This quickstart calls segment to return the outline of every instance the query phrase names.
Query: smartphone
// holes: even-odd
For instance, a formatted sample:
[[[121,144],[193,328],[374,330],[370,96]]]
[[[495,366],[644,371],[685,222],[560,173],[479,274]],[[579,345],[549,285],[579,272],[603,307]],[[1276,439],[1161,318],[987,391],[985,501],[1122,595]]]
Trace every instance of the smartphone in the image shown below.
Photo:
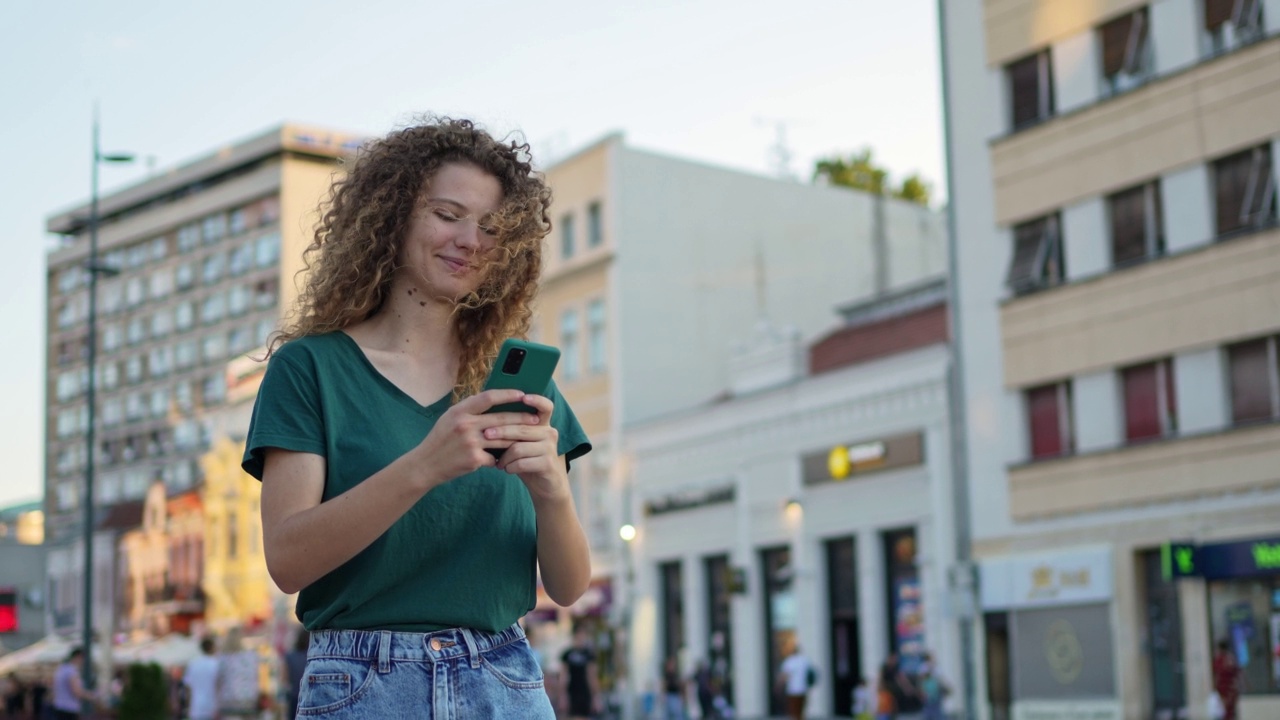
[[[529,394],[545,396],[560,356],[560,350],[554,347],[515,338],[510,338],[504,341],[483,389],[517,389]],[[515,402],[495,406],[486,413],[515,412],[537,412],[534,408],[523,403]],[[503,453],[502,449],[488,449],[497,458]]]

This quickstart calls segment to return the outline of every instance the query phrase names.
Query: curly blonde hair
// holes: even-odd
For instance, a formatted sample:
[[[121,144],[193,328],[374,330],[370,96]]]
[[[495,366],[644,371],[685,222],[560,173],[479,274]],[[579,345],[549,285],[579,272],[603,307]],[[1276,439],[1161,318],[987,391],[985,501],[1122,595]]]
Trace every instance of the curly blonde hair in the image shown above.
[[[269,340],[267,355],[289,340],[341,330],[372,317],[385,305],[398,264],[400,249],[412,217],[421,204],[426,186],[444,164],[454,162],[470,163],[496,177],[504,193],[501,207],[485,220],[485,228],[497,235],[496,247],[479,261],[480,282],[476,290],[455,301],[454,327],[461,354],[453,395],[455,400],[480,391],[505,337],[524,337],[528,330],[542,262],[542,241],[550,231],[551,192],[541,174],[533,171],[528,143],[499,141],[467,119],[430,118],[396,131],[361,148],[347,174],[332,184],[314,232],[314,239],[304,253],[305,285],[282,330]]]

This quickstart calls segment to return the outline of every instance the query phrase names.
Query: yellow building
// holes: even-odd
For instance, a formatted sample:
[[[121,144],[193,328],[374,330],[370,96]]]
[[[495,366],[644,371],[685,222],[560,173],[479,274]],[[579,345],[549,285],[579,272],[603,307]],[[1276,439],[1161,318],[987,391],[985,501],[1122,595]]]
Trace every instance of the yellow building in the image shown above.
[[[268,573],[262,546],[260,507],[261,484],[242,470],[240,465],[244,444],[220,436],[202,460],[205,481],[201,494],[204,511],[204,568],[202,584],[206,599],[205,622],[210,631],[223,631],[235,627],[259,628],[274,618],[274,596],[279,594]]]

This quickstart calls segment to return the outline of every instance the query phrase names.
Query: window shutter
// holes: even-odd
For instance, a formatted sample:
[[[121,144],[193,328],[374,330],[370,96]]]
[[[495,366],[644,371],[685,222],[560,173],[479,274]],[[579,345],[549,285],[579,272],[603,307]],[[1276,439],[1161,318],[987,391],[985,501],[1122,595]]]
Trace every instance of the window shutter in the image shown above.
[[[1106,23],[1101,28],[1102,49],[1103,57],[1103,73],[1105,77],[1110,77],[1120,72],[1124,69],[1127,52],[1135,16],[1134,12]]]
[[[1275,218],[1275,181],[1273,171],[1270,144],[1254,148],[1247,193],[1245,199],[1248,206],[1243,213],[1242,222],[1250,226],[1259,226]]]
[[[1273,412],[1271,396],[1271,371],[1268,360],[1268,340],[1262,339],[1231,346],[1228,351],[1233,423],[1241,423],[1271,418]]]
[[[1040,55],[1036,54],[1008,66],[1012,107],[1012,126],[1016,129],[1041,119]]]
[[[1131,442],[1162,436],[1162,426],[1159,409],[1159,388],[1156,362],[1129,368],[1122,371],[1126,430],[1126,439]]]
[[[1229,156],[1215,163],[1216,232],[1219,236],[1229,233],[1244,226],[1241,216],[1244,212],[1244,204],[1253,164],[1252,149]]]
[[[1147,233],[1146,200],[1148,186],[1141,186],[1112,196],[1110,200],[1113,264],[1119,266],[1145,259],[1147,255]]]
[[[1204,0],[1204,25],[1206,30],[1212,32],[1231,19],[1234,10],[1235,0]]]
[[[1060,394],[1058,385],[1050,385],[1027,391],[1028,416],[1030,425],[1031,453],[1033,459],[1059,456],[1064,453],[1063,438],[1064,434],[1061,425],[1062,414],[1059,406]]]

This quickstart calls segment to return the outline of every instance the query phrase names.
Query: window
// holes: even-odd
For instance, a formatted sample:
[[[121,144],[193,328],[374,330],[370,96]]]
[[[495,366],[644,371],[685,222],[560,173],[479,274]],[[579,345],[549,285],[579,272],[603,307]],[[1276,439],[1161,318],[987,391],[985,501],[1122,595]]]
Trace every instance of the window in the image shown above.
[[[193,223],[184,226],[179,229],[177,236],[178,251],[181,253],[188,252],[196,248],[200,241],[200,225]]]
[[[197,342],[193,339],[180,342],[175,345],[174,362],[175,367],[179,369],[185,369],[191,367],[197,363],[198,359],[198,351]]]
[[[587,215],[587,230],[588,234],[587,239],[588,247],[594,248],[600,246],[603,242],[603,232],[601,206],[600,202],[593,202],[588,206]]]
[[[1231,345],[1227,349],[1232,418],[1235,424],[1269,420],[1280,416],[1280,359],[1278,361],[1277,340],[1274,336]]]
[[[1126,440],[1131,443],[1171,435],[1176,432],[1176,401],[1172,360],[1164,360],[1121,369]]]
[[[1164,253],[1164,239],[1160,190],[1158,184],[1153,182],[1112,195],[1108,200],[1111,229],[1112,265],[1118,267],[1149,260]]]
[[[253,339],[253,331],[251,326],[244,326],[235,328],[229,332],[227,338],[228,352],[233,355],[238,355],[248,351],[255,347],[255,343]]]
[[[600,373],[605,371],[607,363],[607,356],[605,322],[605,307],[603,299],[597,299],[590,302],[587,307],[588,343],[587,347],[588,357],[588,371],[592,373]]]
[[[220,293],[214,293],[204,300],[201,309],[201,319],[202,323],[207,325],[220,321],[225,315],[226,306],[224,294]]]
[[[1047,49],[1006,66],[1006,73],[1008,80],[1012,130],[1018,130],[1046,120],[1054,114],[1053,94],[1050,55]]]
[[[238,235],[243,233],[248,229],[246,214],[244,208],[237,208],[230,213],[229,218],[229,231],[232,236]]]
[[[1214,175],[1216,199],[1216,229],[1219,236],[1225,235],[1234,231],[1262,226],[1276,219],[1276,192],[1270,145],[1262,145],[1221,159],[1214,163]]]
[[[251,269],[254,261],[254,244],[250,242],[245,242],[231,250],[228,271],[231,276],[239,276]]]
[[[194,264],[189,262],[178,265],[175,269],[175,285],[178,290],[187,290],[194,286],[195,278]]]
[[[162,269],[155,272],[151,275],[149,283],[150,289],[150,295],[152,299],[160,299],[166,297],[172,293],[174,288],[174,274],[172,269]]]
[[[146,290],[142,277],[133,277],[126,282],[125,291],[125,301],[127,306],[131,308],[141,304],[146,298]]]
[[[204,218],[202,225],[202,233],[203,241],[207,244],[212,244],[218,242],[227,235],[227,222],[226,215],[222,213],[215,213]]]
[[[561,371],[563,379],[567,381],[575,379],[579,375],[580,369],[578,357],[578,338],[579,334],[577,310],[571,309],[563,312],[561,318],[560,344],[562,353]]]
[[[99,313],[106,315],[114,314],[122,309],[124,301],[124,288],[122,283],[118,280],[102,282],[99,288]]]
[[[253,298],[252,291],[248,285],[237,285],[229,289],[227,296],[228,314],[233,317],[241,315],[248,311]]]
[[[160,388],[152,391],[150,398],[150,414],[152,418],[161,418],[167,415],[169,407],[169,390],[166,388]],[[150,454],[159,454],[157,451]]]
[[[143,379],[143,359],[141,355],[136,355],[127,360],[125,366],[125,373],[127,381],[131,384],[135,384],[139,382]]]
[[[149,354],[148,365],[151,378],[160,378],[166,376],[170,371],[173,364],[173,349],[169,346],[160,346],[152,349]]]
[[[152,240],[150,244],[150,256],[151,260],[156,261],[162,260],[166,257],[168,250],[168,240],[164,237],[157,237]]]
[[[270,278],[255,284],[254,288],[253,303],[255,308],[260,309],[265,309],[271,307],[277,303],[278,282],[276,278]]]
[[[564,214],[561,219],[561,258],[567,259],[573,256],[575,242],[574,235],[574,217],[570,214]]]
[[[168,335],[172,331],[173,325],[173,312],[166,308],[157,311],[151,318],[151,338],[162,338]]]
[[[222,276],[224,272],[226,256],[222,253],[218,252],[206,257],[202,265],[202,282],[207,285],[216,283]]]
[[[221,333],[212,333],[204,338],[202,345],[202,352],[204,361],[209,362],[217,362],[225,359],[227,355],[227,337]]]
[[[149,255],[149,246],[144,243],[137,243],[128,248],[126,256],[127,267],[130,269],[135,269],[143,266],[147,263]]]
[[[1049,458],[1069,454],[1074,450],[1071,415],[1071,389],[1069,381],[1026,390],[1025,394],[1030,434],[1031,459]]]
[[[147,327],[142,317],[133,317],[129,322],[127,326],[127,341],[129,345],[135,345],[142,342],[147,336]]]
[[[1065,268],[1059,228],[1059,219],[1056,214],[1017,225],[1013,229],[1015,248],[1007,279],[1008,285],[1016,295],[1059,284],[1065,280]]]
[[[1209,55],[1217,54],[1261,39],[1264,35],[1262,0],[1203,0],[1204,16],[1204,28],[1208,38],[1207,49]]]
[[[188,330],[194,325],[195,317],[194,302],[183,302],[176,306],[175,311],[175,327],[180,331]]]
[[[225,376],[221,373],[217,373],[206,378],[203,383],[202,394],[202,401],[205,406],[219,404],[225,399],[226,387]]]
[[[1148,9],[1144,8],[1108,22],[1099,29],[1101,42],[1104,92],[1109,95],[1126,91],[1139,85],[1149,77],[1152,65],[1149,37]]]
[[[262,268],[273,265],[278,261],[280,250],[280,236],[274,233],[259,237],[255,243],[254,257],[256,266]]]

